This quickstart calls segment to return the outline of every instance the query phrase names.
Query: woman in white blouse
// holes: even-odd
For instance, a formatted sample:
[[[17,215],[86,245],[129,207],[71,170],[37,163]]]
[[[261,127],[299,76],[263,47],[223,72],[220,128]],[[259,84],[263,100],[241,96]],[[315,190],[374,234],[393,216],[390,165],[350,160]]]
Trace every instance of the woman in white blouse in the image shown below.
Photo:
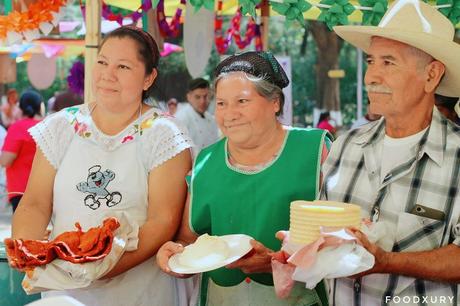
[[[166,116],[143,102],[157,75],[159,52],[156,43],[149,34],[135,27],[128,26],[117,29],[106,36],[100,47],[97,62],[92,72],[94,100],[86,104],[65,109],[50,116],[30,131],[37,144],[37,151],[27,189],[13,218],[13,238],[42,239],[49,221],[54,225],[50,239],[64,231],[73,230],[75,222],[79,221],[84,229],[100,225],[105,217],[122,212],[128,216],[131,225],[138,228],[138,244],[136,250],[125,253],[111,271],[89,288],[64,291],[86,305],[174,305],[178,303],[176,280],[164,274],[149,260],[164,242],[171,240],[179,225],[186,196],[185,176],[191,170],[190,139],[170,116]]]

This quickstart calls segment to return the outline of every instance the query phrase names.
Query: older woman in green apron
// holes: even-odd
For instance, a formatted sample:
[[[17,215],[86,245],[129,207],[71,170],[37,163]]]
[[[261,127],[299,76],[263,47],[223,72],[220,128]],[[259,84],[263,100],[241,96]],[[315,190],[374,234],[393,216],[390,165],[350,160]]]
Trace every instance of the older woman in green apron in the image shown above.
[[[283,108],[284,98],[282,90],[289,82],[281,66],[271,54],[266,52],[247,52],[224,59],[216,69],[216,120],[225,138],[202,150],[197,157],[192,173],[189,198],[177,238],[178,243],[168,242],[158,251],[157,262],[164,271],[174,275],[167,263],[171,255],[183,251],[183,244],[193,243],[199,235],[206,233],[210,235],[247,234],[255,239],[251,242],[253,249],[250,254],[226,267],[204,273],[201,282],[199,304],[204,305],[318,305],[327,305],[326,291],[322,283],[314,290],[308,290],[298,283],[287,300],[276,299],[271,271],[271,252],[280,249],[280,243],[275,237],[276,232],[289,227],[289,206],[291,201],[300,199],[313,200],[317,195],[320,178],[320,163],[326,153],[325,144],[328,138],[327,132],[316,129],[301,129],[284,126],[277,119]]]

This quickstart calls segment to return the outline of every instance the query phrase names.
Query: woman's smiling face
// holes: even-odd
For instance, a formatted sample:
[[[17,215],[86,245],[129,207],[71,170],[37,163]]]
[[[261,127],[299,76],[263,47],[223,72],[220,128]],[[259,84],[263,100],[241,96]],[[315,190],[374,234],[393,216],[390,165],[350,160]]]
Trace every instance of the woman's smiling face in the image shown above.
[[[153,82],[156,76],[156,69],[150,74],[146,76],[145,65],[140,58],[137,42],[130,38],[126,37],[121,38],[115,37],[107,40],[101,48],[97,58],[97,62],[94,67],[92,73],[93,79],[92,84],[97,103],[102,103],[107,107],[123,109],[126,106],[132,103],[139,103],[142,98],[142,91],[148,89]]]
[[[278,101],[269,101],[258,93],[254,85],[243,72],[235,72],[229,74],[218,81],[216,88],[216,108],[215,115],[216,121],[223,134],[234,144],[248,145],[259,142],[261,138],[273,124],[277,122],[276,113],[279,111],[280,105]]]

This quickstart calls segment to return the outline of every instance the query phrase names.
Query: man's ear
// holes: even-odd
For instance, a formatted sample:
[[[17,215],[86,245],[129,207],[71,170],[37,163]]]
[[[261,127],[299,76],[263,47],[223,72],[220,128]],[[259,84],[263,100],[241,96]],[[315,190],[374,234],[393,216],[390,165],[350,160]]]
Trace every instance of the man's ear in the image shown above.
[[[436,60],[434,60],[434,61],[427,65],[425,69],[426,75],[425,91],[428,92],[435,92],[445,73],[445,65],[442,63]]]
[[[153,69],[152,73],[151,73],[145,77],[144,83],[143,90],[147,90],[152,85],[158,74],[156,69]]]

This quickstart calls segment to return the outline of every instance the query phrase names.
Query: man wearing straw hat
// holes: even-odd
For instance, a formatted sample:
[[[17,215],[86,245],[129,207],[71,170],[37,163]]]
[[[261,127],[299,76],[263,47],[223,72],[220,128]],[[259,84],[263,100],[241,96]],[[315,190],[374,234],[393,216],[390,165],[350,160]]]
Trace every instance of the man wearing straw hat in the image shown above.
[[[416,0],[401,0],[395,2],[388,10],[378,26],[338,26],[333,29],[342,38],[366,52],[368,65],[365,80],[372,112],[383,116],[380,120],[349,132],[334,142],[323,169],[324,180],[321,195],[322,199],[361,204],[363,213],[386,229],[385,236],[389,243],[370,243],[366,236],[357,229],[353,229],[361,244],[375,256],[375,264],[372,269],[354,277],[337,279],[331,285],[330,303],[334,305],[458,305],[458,283],[460,279],[460,129],[440,114],[434,106],[435,93],[447,96],[460,96],[460,46],[453,41],[455,30],[450,21],[430,5]]]

